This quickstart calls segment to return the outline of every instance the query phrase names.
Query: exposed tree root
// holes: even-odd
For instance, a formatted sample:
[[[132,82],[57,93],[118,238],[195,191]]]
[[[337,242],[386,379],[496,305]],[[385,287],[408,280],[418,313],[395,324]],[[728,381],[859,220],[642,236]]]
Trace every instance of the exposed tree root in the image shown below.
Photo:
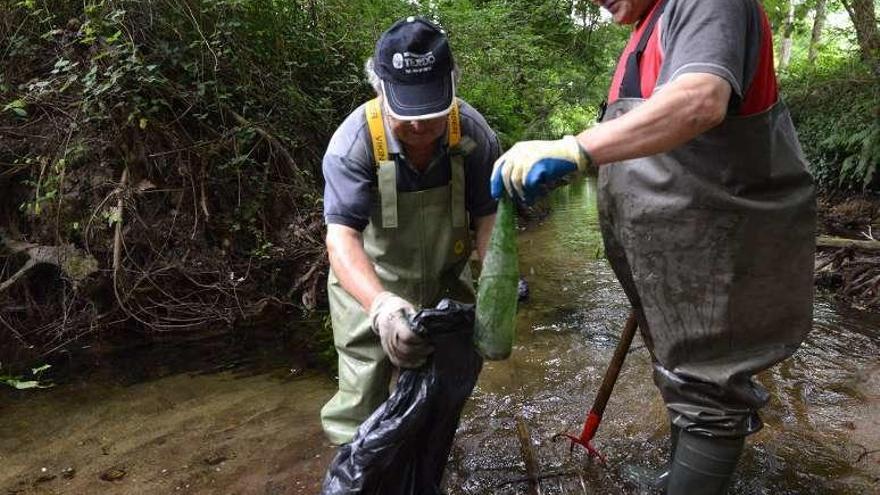
[[[0,284],[0,294],[8,289],[38,264],[49,264],[58,267],[73,283],[78,283],[98,270],[98,262],[91,256],[69,244],[58,246],[44,246],[10,239],[5,231],[0,230],[0,241],[7,252],[11,254],[25,254],[28,258],[21,268]]]

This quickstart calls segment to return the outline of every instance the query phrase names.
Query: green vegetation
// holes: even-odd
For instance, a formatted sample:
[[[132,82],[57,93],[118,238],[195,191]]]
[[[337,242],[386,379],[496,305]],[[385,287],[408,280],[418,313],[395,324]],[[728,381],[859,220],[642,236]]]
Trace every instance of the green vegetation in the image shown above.
[[[437,21],[448,31],[462,72],[460,94],[485,115],[507,146],[521,139],[556,137],[591,125],[628,30],[608,24],[591,1],[461,0],[414,1],[328,0],[83,0],[0,0],[0,226],[0,285],[0,306],[0,360],[26,360],[52,353],[95,332],[126,328],[148,333],[216,330],[278,314],[294,319],[322,304],[326,259],[323,245],[320,158],[332,132],[348,113],[372,95],[360,69],[380,32],[402,15],[422,14]],[[793,48],[781,82],[817,176],[825,188],[876,188],[880,131],[876,77],[869,4],[863,1],[799,1],[792,12],[789,0],[766,1],[779,39],[791,38]],[[89,255],[98,264],[78,267],[83,278],[26,258],[32,251],[11,249],[9,240]],[[821,2],[829,20],[818,43],[810,30]]]
[[[447,2],[430,2],[438,6],[428,14],[447,28],[462,71],[461,95],[483,113],[501,138],[505,148],[522,139],[553,138],[585,128],[595,121],[598,105],[603,101],[616,57],[626,41],[627,31],[600,21],[598,8],[590,1],[577,2],[485,1],[456,0]]]
[[[869,0],[764,0],[776,32],[777,62],[781,76],[781,88],[792,110],[793,117],[803,146],[819,184],[826,191],[841,189],[880,191],[877,169],[880,164],[880,33],[878,29],[876,3]]]
[[[782,82],[784,91],[790,106],[800,139],[818,182],[824,189],[867,189],[880,190],[880,129],[880,92],[877,81],[863,65],[850,58],[831,59],[822,65],[810,65],[806,63],[794,66]]]
[[[620,47],[626,32],[600,23],[597,8],[589,2],[576,2],[577,23],[567,22],[570,5],[547,2],[472,1],[430,2],[424,7],[405,1],[167,0],[159,3],[130,0],[89,0],[84,2],[0,0],[0,137],[0,215],[10,237],[46,247],[73,245],[98,261],[98,271],[80,282],[29,261],[5,247],[0,281],[17,277],[0,295],[9,307],[40,309],[5,313],[0,358],[19,359],[56,351],[99,329],[132,328],[145,332],[192,332],[227,327],[281,312],[292,319],[322,304],[326,259],[323,247],[320,158],[331,133],[348,112],[371,96],[361,69],[380,32],[398,17],[418,13],[434,18],[450,32],[463,74],[461,94],[486,115],[508,145],[522,138],[557,135],[565,129],[583,127],[591,120],[611,63],[608,54]],[[25,265],[30,276],[17,273]]]
[[[100,0],[81,2],[4,0],[0,2],[0,58],[4,67],[0,88],[0,191],[3,195],[0,214],[11,236],[47,246],[73,243],[98,259],[101,273],[78,287],[56,278],[26,277],[0,295],[20,306],[38,306],[40,311],[14,312],[3,317],[13,334],[3,339],[0,354],[15,355],[21,348],[48,353],[97,329],[134,326],[144,331],[185,332],[229,326],[281,307],[292,316],[319,303],[324,262],[320,209],[320,157],[329,135],[351,108],[370,94],[359,73],[370,40],[385,20],[403,14],[371,2],[298,3],[269,0],[224,0],[148,2],[129,0]],[[21,265],[11,256],[0,273],[4,281]],[[356,9],[361,23],[353,29],[349,20]]]

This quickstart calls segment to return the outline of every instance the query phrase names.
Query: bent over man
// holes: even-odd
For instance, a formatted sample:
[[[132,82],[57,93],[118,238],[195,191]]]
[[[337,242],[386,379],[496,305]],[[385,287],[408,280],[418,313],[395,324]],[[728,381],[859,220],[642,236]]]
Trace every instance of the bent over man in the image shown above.
[[[726,492],[746,437],[762,427],[757,411],[768,402],[769,395],[751,376],[791,356],[811,330],[815,223],[814,188],[787,109],[779,98],[773,62],[772,34],[766,14],[757,0],[606,0],[601,2],[618,23],[636,25],[618,64],[609,93],[609,105],[600,124],[558,141],[520,142],[497,161],[492,184],[495,196],[505,190],[530,200],[560,176],[598,164],[600,218],[607,256],[638,316],[640,328],[654,359],[654,378],[669,411],[673,449],[670,468],[659,480],[670,494],[717,494]]]
[[[378,97],[355,110],[336,131],[324,156],[326,241],[331,265],[328,288],[335,345],[339,355],[339,390],[320,412],[324,429],[333,444],[350,442],[357,428],[387,397],[393,367],[418,367],[431,351],[429,344],[413,334],[405,316],[419,307],[432,307],[444,297],[473,303],[474,289],[468,262],[471,252],[471,228],[475,231],[477,250],[482,257],[492,228],[496,206],[488,187],[493,163],[500,153],[497,138],[480,113],[455,96],[456,70],[445,32],[424,19],[410,17],[394,24],[381,36],[365,69]]]

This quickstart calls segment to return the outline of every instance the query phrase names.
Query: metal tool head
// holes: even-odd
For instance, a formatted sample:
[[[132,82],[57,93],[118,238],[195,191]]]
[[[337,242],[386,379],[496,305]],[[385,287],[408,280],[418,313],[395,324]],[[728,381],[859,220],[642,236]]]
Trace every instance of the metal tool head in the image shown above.
[[[567,438],[570,442],[570,453],[573,453],[575,445],[579,445],[587,450],[589,457],[598,459],[596,460],[605,467],[607,464],[605,456],[598,451],[591,443],[592,437],[588,438],[582,436],[580,437],[565,433],[560,433],[553,436],[551,440],[556,441],[562,438]]]

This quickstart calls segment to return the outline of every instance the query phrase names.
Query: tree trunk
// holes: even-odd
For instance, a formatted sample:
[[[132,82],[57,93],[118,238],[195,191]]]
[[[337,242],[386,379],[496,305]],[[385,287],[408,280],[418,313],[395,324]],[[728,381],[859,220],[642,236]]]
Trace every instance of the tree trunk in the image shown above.
[[[792,47],[792,38],[794,29],[795,11],[795,0],[788,0],[789,10],[783,30],[783,37],[781,45],[780,43],[779,64],[779,69],[782,70],[786,69],[790,63]]]
[[[841,0],[841,2],[847,10],[856,30],[857,39],[861,52],[862,59],[870,66],[877,77],[880,77],[880,31],[877,26],[878,22],[874,0]]]
[[[818,0],[815,9],[815,15],[809,49],[808,59],[811,65],[815,62],[818,54],[818,47],[826,18],[826,6],[827,0]]]

